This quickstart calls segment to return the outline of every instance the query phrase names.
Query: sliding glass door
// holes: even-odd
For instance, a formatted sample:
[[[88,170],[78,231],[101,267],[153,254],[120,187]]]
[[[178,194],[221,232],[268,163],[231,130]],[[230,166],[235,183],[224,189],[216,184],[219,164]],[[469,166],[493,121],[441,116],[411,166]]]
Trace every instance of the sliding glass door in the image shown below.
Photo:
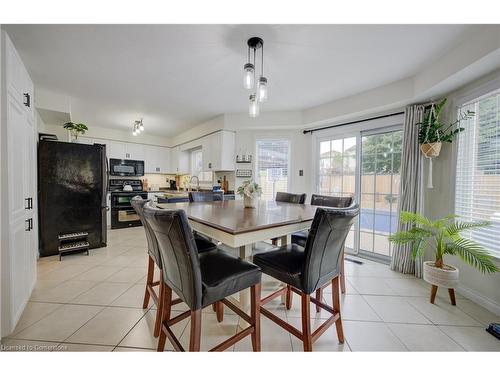
[[[389,132],[362,133],[361,140],[361,166],[360,203],[361,209],[359,231],[359,250],[376,256],[388,257],[392,256],[392,247],[388,240],[388,236],[396,230],[398,219],[397,208],[399,197],[402,134],[402,130],[388,131]]]
[[[340,136],[318,138],[317,147],[318,173],[316,190],[318,194],[334,196],[352,196],[360,205],[360,214],[346,241],[346,250],[351,253],[358,253],[387,261],[392,254],[392,247],[386,238],[396,230],[398,220],[397,207],[399,195],[402,136],[401,126],[394,126],[365,131],[361,130]]]
[[[319,142],[319,180],[318,193],[322,195],[337,196],[346,196],[355,197],[356,191],[356,176],[357,154],[357,147],[358,141],[356,136],[351,137],[337,138],[323,140]],[[346,247],[348,251],[352,252],[356,249],[355,242],[355,238],[356,228],[353,227],[350,232],[346,240]]]

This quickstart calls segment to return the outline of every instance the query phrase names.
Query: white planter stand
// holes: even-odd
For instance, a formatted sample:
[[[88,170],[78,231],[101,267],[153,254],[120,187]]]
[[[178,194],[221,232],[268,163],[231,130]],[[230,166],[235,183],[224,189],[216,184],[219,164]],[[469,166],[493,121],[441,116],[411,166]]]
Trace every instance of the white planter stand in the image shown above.
[[[456,268],[448,265],[444,265],[444,268],[439,268],[435,267],[433,261],[425,261],[423,269],[423,279],[428,282],[431,286],[431,291],[430,302],[434,303],[438,287],[442,287],[447,288],[449,293],[450,299],[452,305],[456,305],[455,295],[454,288],[458,286],[459,280],[459,270]]]

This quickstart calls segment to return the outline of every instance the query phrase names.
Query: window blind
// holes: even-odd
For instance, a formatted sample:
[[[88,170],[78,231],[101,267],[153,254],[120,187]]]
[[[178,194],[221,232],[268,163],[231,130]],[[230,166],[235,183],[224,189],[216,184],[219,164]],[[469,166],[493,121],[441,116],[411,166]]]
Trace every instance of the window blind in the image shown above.
[[[467,110],[475,111],[476,115],[472,118],[462,123],[465,130],[461,132],[458,138],[455,197],[455,213],[460,216],[463,221],[481,221],[486,220],[491,222],[491,226],[472,230],[462,235],[477,242],[486,248],[496,257],[500,257],[500,116],[500,89],[463,104],[458,109],[458,115]]]
[[[264,140],[257,140],[256,145],[257,149],[256,168],[256,182],[262,187],[262,199],[273,200],[277,191],[288,191],[289,178],[290,140],[276,139],[266,139]]]

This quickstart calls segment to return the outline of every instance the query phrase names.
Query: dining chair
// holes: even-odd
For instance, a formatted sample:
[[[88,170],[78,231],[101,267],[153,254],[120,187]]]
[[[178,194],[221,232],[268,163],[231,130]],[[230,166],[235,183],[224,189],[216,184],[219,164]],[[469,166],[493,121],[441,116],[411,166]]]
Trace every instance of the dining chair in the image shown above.
[[[341,264],[341,256],[344,243],[355,217],[359,214],[359,207],[355,205],[348,208],[327,208],[319,207],[316,211],[306,243],[305,248],[293,243],[283,246],[271,252],[256,254],[252,261],[261,268],[262,272],[286,284],[286,286],[266,297],[261,300],[261,313],[303,341],[304,351],[312,351],[312,344],[334,323],[336,324],[337,334],[340,343],[344,342],[340,308],[339,276]],[[264,308],[265,304],[278,297],[287,293],[289,289],[301,296],[302,326],[302,332],[296,328]],[[311,332],[310,311],[310,301],[333,315],[313,332]],[[316,290],[325,286],[331,282],[332,286],[332,307],[315,298],[310,296]]]
[[[275,197],[275,201],[278,202],[284,202],[298,204],[304,204],[307,196],[305,193],[300,194],[296,194],[284,192],[277,192]],[[272,238],[271,241],[274,246],[278,245],[277,244],[278,239],[276,238]]]
[[[343,208],[351,206],[353,202],[353,197],[343,197],[312,194],[310,205]],[[304,247],[308,236],[308,230],[293,233],[291,237],[291,242]],[[342,254],[340,278],[340,285],[341,291],[344,295],[346,291],[345,283],[344,256],[344,248]],[[291,309],[292,297],[292,292],[288,291],[286,299],[286,305],[287,309]],[[316,299],[321,300],[323,291],[321,288],[316,291]],[[319,312],[320,308],[316,305],[316,311]]]
[[[207,192],[189,192],[188,196],[189,198],[189,202],[198,202],[217,201],[223,201],[223,193],[221,192],[213,192],[209,191]]]
[[[258,266],[234,256],[220,248],[209,252],[199,253],[186,215],[183,210],[171,210],[154,208],[150,203],[144,206],[144,215],[156,238],[160,255],[164,269],[161,282],[162,288],[162,298],[164,305],[160,336],[158,344],[158,351],[163,351],[167,337],[176,350],[185,351],[178,339],[171,330],[172,325],[190,317],[190,328],[189,351],[200,351],[202,309],[207,306],[220,301],[246,321],[250,325],[223,342],[211,349],[211,351],[221,351],[230,347],[245,337],[251,335],[253,350],[260,351],[260,312],[259,308],[261,284],[261,272]],[[225,298],[250,287],[251,301],[250,316]],[[189,310],[171,318],[172,295],[174,291],[189,308]]]
[[[161,315],[163,308],[163,301],[159,297],[162,293],[163,284],[159,281],[154,281],[154,273],[155,265],[157,266],[160,272],[160,281],[162,277],[163,268],[156,238],[150,226],[144,217],[144,205],[151,201],[143,199],[141,196],[134,196],[131,201],[132,206],[138,215],[144,228],[147,240],[148,260],[148,266],[145,291],[143,303],[143,309],[148,308],[150,297],[157,307],[157,310],[154,331],[154,337],[158,337],[160,333],[161,323]],[[209,241],[199,236],[195,236],[195,241],[198,252],[204,252],[214,250],[217,246]],[[157,295],[154,289],[155,286],[159,286],[159,291]],[[180,299],[174,302],[179,303]]]

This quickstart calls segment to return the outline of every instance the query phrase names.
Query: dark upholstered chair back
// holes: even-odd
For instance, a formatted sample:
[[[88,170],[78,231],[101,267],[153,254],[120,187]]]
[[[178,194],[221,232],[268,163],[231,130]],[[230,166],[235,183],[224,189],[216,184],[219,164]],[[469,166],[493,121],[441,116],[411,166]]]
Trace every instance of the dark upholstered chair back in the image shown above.
[[[300,204],[304,204],[306,199],[306,194],[295,194],[283,192],[277,192],[276,195],[275,201],[280,202],[284,202]]]
[[[144,208],[145,204],[150,201],[144,199],[140,196],[136,196],[131,199],[131,204],[135,211],[138,215],[144,228],[146,236],[148,249],[148,253],[152,256],[157,266],[161,269],[162,265],[157,243],[156,238],[151,228],[144,218]]]
[[[144,217],[151,227],[156,237],[163,266],[163,274],[164,282],[193,310],[201,309],[202,295],[202,285],[199,258],[194,237],[186,215],[183,210],[166,210],[154,208],[151,204],[146,204],[144,208]]]
[[[189,192],[189,202],[197,202],[218,201],[222,201],[223,199],[223,193],[221,192]]]
[[[305,247],[305,257],[304,268],[302,274],[303,291],[309,294],[326,284],[339,274],[341,265],[341,256],[345,240],[353,222],[359,211],[359,207],[357,205],[344,209],[317,208]]]
[[[352,197],[338,197],[321,195],[313,194],[311,197],[311,205],[342,208],[348,207],[352,205],[353,199]]]

